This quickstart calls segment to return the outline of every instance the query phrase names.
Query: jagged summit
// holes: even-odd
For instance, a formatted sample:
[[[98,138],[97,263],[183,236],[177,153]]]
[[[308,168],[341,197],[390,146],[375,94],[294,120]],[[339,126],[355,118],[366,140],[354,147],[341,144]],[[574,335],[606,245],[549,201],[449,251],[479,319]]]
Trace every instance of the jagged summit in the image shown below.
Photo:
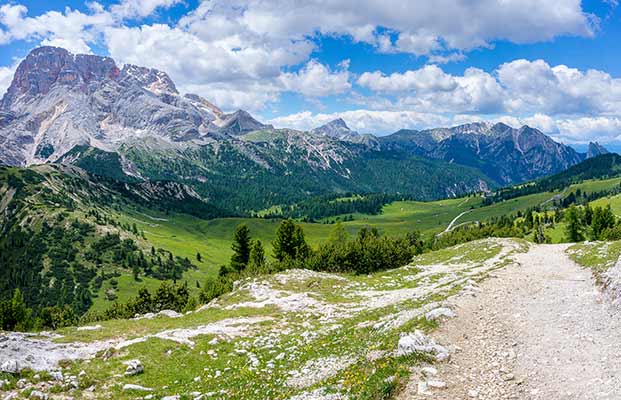
[[[86,91],[91,83],[117,79],[120,75],[120,71],[112,58],[89,55],[75,55],[64,49],[56,47],[45,46],[34,49],[28,55],[20,64],[15,73],[13,80],[1,102],[1,108],[6,110],[17,111],[22,104],[38,96],[46,95],[56,86],[63,86],[69,88],[76,88],[82,91]]]
[[[231,132],[237,129],[242,132],[264,126],[243,111],[227,116],[220,109],[198,95],[181,95],[170,77],[164,71],[128,64],[119,69],[112,58],[92,55],[75,55],[62,48],[46,46],[34,49],[19,65],[12,82],[0,105],[0,163],[12,165],[25,165],[56,160],[75,146],[91,146],[112,152],[125,143],[143,142],[146,137],[152,142],[166,141],[170,142],[199,141],[213,133],[221,131],[220,126],[224,126]]]
[[[126,64],[121,71],[122,79],[133,79],[142,87],[156,93],[168,93],[177,94],[179,93],[174,83],[166,73],[158,70],[129,64]]]
[[[414,130],[402,130],[380,139],[384,146],[392,150],[438,159],[481,168],[490,176],[501,182],[508,183],[527,180],[539,176],[561,171],[583,160],[587,155],[578,153],[570,147],[556,142],[539,130],[526,126],[513,128],[503,123],[477,122],[446,128],[441,128],[418,131]]]
[[[247,112],[243,110],[238,110],[231,114],[221,116],[219,121],[214,122],[219,127],[221,132],[224,132],[235,136],[244,134],[253,131],[263,129],[273,129],[273,126],[264,124],[258,121]]]
[[[354,135],[357,136],[358,134],[357,132],[350,129],[342,118],[337,118],[325,124],[311,130],[311,133],[321,135],[327,136],[343,140],[350,140]]]
[[[587,153],[587,158],[590,158],[605,154],[608,154],[609,152],[606,148],[597,142],[589,142]]]

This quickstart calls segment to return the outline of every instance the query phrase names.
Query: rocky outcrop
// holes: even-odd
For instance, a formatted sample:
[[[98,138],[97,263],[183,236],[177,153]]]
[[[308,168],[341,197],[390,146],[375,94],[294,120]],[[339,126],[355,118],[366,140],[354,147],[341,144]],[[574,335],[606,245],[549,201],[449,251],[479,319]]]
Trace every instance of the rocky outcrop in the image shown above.
[[[589,142],[586,158],[590,158],[605,154],[608,154],[609,152],[606,148],[597,142]]]
[[[92,146],[113,152],[122,144],[148,137],[174,142],[196,140],[219,128],[213,123],[223,114],[200,96],[181,96],[169,76],[162,71],[131,65],[119,69],[111,58],[88,55],[74,55],[63,49],[54,47],[41,47],[32,51],[18,67],[14,78],[0,105],[0,160],[9,165],[25,165],[56,160],[76,146]]]

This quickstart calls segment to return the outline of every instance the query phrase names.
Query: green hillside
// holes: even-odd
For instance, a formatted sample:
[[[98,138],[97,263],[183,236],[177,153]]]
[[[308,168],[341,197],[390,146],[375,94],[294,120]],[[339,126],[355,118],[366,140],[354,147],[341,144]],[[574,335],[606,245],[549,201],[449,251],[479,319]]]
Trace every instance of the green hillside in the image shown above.
[[[2,297],[8,298],[16,286],[21,289],[28,304],[37,307],[48,307],[60,304],[72,304],[76,311],[105,310],[116,301],[127,302],[142,286],[154,291],[163,280],[174,279],[187,286],[191,294],[197,294],[207,277],[216,277],[221,266],[229,263],[234,229],[241,224],[248,225],[252,239],[262,241],[268,258],[272,256],[272,244],[281,218],[214,218],[220,211],[182,186],[161,181],[153,186],[137,182],[121,183],[85,173],[79,169],[57,165],[44,165],[26,169],[2,168],[0,174],[1,248],[5,249],[0,257],[5,274],[0,286]],[[564,208],[571,203],[599,206],[610,204],[617,215],[621,215],[621,196],[616,194],[621,184],[621,178],[586,180],[566,187],[490,202],[480,195],[426,202],[416,201],[396,201],[383,206],[377,214],[351,213],[325,217],[314,223],[298,221],[310,246],[316,249],[325,242],[338,221],[353,238],[361,228],[372,227],[387,236],[402,236],[417,230],[431,244],[435,235],[451,228],[455,233],[474,224],[511,218],[523,225],[525,212],[533,212],[543,218],[543,211],[554,217],[556,207]],[[546,224],[546,233],[554,243],[566,240],[564,221]],[[364,201],[365,196],[353,195],[328,201],[333,202]],[[564,174],[558,179],[551,177],[547,181],[578,182]],[[532,239],[532,226],[522,233]],[[603,162],[611,162],[607,155]]]

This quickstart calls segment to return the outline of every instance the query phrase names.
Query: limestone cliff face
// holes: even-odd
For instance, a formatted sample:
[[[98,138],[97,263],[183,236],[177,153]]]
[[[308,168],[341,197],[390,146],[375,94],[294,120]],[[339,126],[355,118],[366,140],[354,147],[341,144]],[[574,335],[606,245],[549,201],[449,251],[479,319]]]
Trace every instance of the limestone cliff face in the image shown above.
[[[218,130],[213,122],[223,114],[215,107],[206,107],[210,103],[198,96],[181,96],[166,73],[152,69],[130,65],[119,69],[111,58],[88,55],[74,55],[63,49],[52,47],[41,47],[32,51],[18,67],[11,85],[0,103],[0,161],[12,165],[25,165],[55,160],[77,145],[86,145],[114,151],[120,144],[147,136],[172,141],[192,140],[208,134],[210,130]]]

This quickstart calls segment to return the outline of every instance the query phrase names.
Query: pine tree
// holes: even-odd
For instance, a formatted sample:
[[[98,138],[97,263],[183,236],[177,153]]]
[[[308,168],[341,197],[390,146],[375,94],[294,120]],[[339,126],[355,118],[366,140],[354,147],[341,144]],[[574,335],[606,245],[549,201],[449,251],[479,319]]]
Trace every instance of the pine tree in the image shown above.
[[[596,207],[593,211],[591,227],[591,238],[594,240],[598,240],[603,239],[602,235],[605,230],[614,227],[616,220],[614,215],[611,209],[609,204],[607,207]]]
[[[291,220],[287,219],[282,221],[277,230],[276,234],[276,238],[272,244],[274,251],[274,256],[278,261],[282,261],[286,259],[295,260],[301,260],[306,258],[310,254],[310,249],[306,242],[302,228]]]
[[[265,252],[261,241],[257,240],[252,243],[249,259],[248,268],[255,272],[255,273],[259,273],[263,271],[266,263]]]
[[[231,258],[231,267],[238,271],[243,270],[247,266],[250,254],[250,249],[251,241],[249,228],[244,224],[240,224],[235,230],[232,248],[234,252]]]
[[[137,281],[139,280],[139,275],[140,269],[138,265],[137,264],[133,264],[135,265],[132,265],[132,271],[134,280]]]
[[[197,261],[200,262],[202,261],[202,257],[200,253],[201,252],[197,252],[196,257]]]
[[[584,228],[582,223],[582,219],[580,214],[579,209],[572,204],[567,210],[564,216],[567,224],[566,229],[566,235],[568,240],[572,242],[578,242],[584,239],[583,232],[582,234]]]
[[[590,225],[592,224],[593,216],[593,210],[589,204],[588,203],[585,205],[584,212],[584,224],[586,225]]]

